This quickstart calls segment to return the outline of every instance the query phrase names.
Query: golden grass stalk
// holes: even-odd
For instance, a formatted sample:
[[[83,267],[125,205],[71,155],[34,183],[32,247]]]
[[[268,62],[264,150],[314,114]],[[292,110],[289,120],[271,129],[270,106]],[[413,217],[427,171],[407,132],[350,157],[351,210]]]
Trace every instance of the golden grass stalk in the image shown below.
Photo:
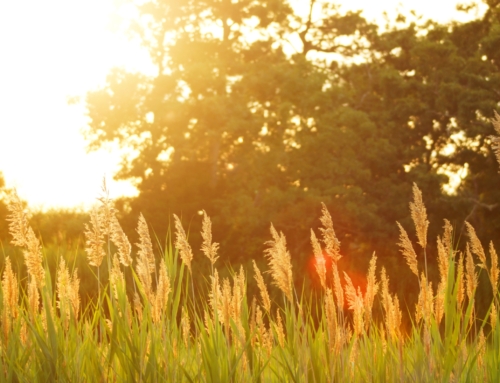
[[[389,338],[389,335],[393,341],[397,340],[400,335],[400,329],[402,318],[402,313],[399,307],[399,301],[396,295],[392,296],[389,291],[389,279],[387,276],[385,268],[382,268],[381,273],[381,290],[382,304],[385,314],[385,327]]]
[[[245,274],[244,270],[243,265],[240,265],[240,270],[239,274],[235,280],[235,284],[236,282],[239,286],[240,291],[243,296],[246,295],[246,283]]]
[[[147,264],[148,269],[151,274],[156,270],[155,263],[155,259],[151,239],[149,233],[148,227],[146,221],[144,217],[141,212],[139,217],[137,231],[139,235],[139,242],[140,243],[136,244],[139,249],[137,254],[139,258],[143,260],[144,264]]]
[[[102,223],[99,214],[98,209],[94,207],[91,211],[90,216],[90,226],[87,224],[85,224],[85,229],[86,245],[85,250],[87,253],[90,265],[98,267],[101,265],[102,261],[106,254],[104,250],[103,246],[105,242],[104,237],[104,233],[102,227]]]
[[[417,323],[423,319],[427,327],[430,322],[434,311],[434,299],[432,287],[432,282],[428,282],[426,277],[424,273],[422,273],[420,283],[420,290],[418,298],[418,302],[416,306],[416,319]]]
[[[77,268],[75,268],[72,274],[70,281],[70,286],[68,294],[69,296],[69,301],[73,310],[74,315],[76,320],[78,317],[79,312],[80,308],[80,297],[79,293],[80,281],[77,274]]]
[[[440,276],[440,280],[442,284],[446,285],[447,280],[448,276],[449,260],[449,254],[446,247],[445,242],[438,237],[437,241],[438,263],[438,267]]]
[[[159,277],[156,294],[154,296],[152,311],[153,323],[160,323],[162,314],[168,302],[168,297],[171,291],[170,286],[170,280],[168,276],[167,271],[166,265],[164,259],[160,264],[159,273]]]
[[[292,284],[293,280],[292,275],[292,269],[290,255],[286,247],[286,239],[283,233],[278,233],[272,224],[270,230],[274,240],[265,243],[270,246],[265,251],[265,255],[269,261],[270,271],[275,283],[283,292],[290,302],[293,302],[292,289]]]
[[[336,262],[332,262],[332,270],[334,286],[334,290],[337,301],[337,305],[340,314],[343,310],[344,304],[344,297],[343,290],[340,279],[339,273]]]
[[[413,185],[413,202],[410,203],[410,210],[412,219],[414,223],[419,244],[425,249],[427,242],[427,233],[429,222],[427,219],[426,209],[422,198],[422,194],[415,182]]]
[[[132,264],[131,251],[132,248],[127,236],[125,234],[116,216],[113,214],[111,222],[111,230],[110,239],[115,245],[117,249],[120,261],[123,265],[127,267]]]
[[[486,262],[486,256],[483,248],[479,239],[476,234],[475,230],[471,224],[467,222],[465,222],[465,223],[470,241],[470,248],[473,253],[478,257],[481,263],[477,265],[483,269],[487,269]]]
[[[118,295],[118,285],[123,284],[125,279],[120,267],[120,262],[118,257],[117,254],[114,254],[112,264],[112,268],[110,272],[109,278],[112,292],[115,299],[118,300],[119,296]]]
[[[37,283],[37,286],[41,288],[45,285],[45,271],[43,266],[42,253],[42,247],[38,239],[30,226],[28,229],[27,242],[26,250],[24,251],[25,261],[29,275],[35,279]]]
[[[137,231],[139,235],[139,243],[135,245],[139,248],[137,255],[137,263],[136,270],[142,285],[145,294],[148,298],[150,302],[154,302],[154,298],[152,288],[152,279],[151,274],[156,271],[155,262],[151,240],[146,221],[141,213],[139,217]]]
[[[256,312],[257,306],[255,297],[253,297],[251,305],[250,312],[249,333],[252,335],[250,339],[250,343],[253,349],[254,346],[255,348],[255,343],[257,339],[256,332]]]
[[[444,312],[445,299],[446,287],[442,282],[439,282],[437,289],[434,306],[434,313],[437,323],[439,324],[443,318]]]
[[[16,318],[18,315],[18,310],[19,290],[18,283],[16,275],[12,269],[10,257],[6,257],[5,268],[3,274],[2,282],[3,304],[3,309],[6,314],[9,318]]]
[[[407,233],[404,229],[399,222],[397,222],[400,232],[400,241],[398,244],[401,252],[404,256],[411,271],[418,277],[418,269],[417,256],[410,240]]]
[[[463,253],[461,253],[458,261],[457,274],[457,281],[458,285],[457,300],[458,306],[461,307],[465,297],[465,288],[464,267],[464,258]]]
[[[320,244],[314,232],[311,228],[311,243],[313,248],[313,252],[315,257],[315,268],[319,277],[321,285],[326,290],[326,269],[325,260]]]
[[[322,216],[319,218],[324,228],[319,228],[322,233],[322,239],[326,247],[325,248],[327,254],[331,257],[334,262],[338,262],[338,260],[342,257],[340,253],[340,242],[337,238],[334,230],[331,216],[324,203],[322,203]]]
[[[75,320],[78,316],[80,303],[79,290],[79,279],[77,275],[77,270],[76,268],[70,276],[68,268],[64,260],[61,255],[56,281],[57,301],[57,307],[59,308],[61,316],[63,320],[64,326],[67,330],[71,313],[72,309]]]
[[[43,265],[41,244],[28,222],[28,218],[24,211],[23,204],[16,192],[14,192],[7,206],[9,213],[7,219],[9,223],[9,231],[13,238],[11,242],[14,245],[19,246],[24,248],[24,256],[29,275],[36,280],[38,287],[43,287],[45,283],[45,271]]]
[[[364,307],[365,321],[366,326],[370,325],[372,317],[372,309],[375,297],[378,291],[379,287],[378,283],[377,283],[375,274],[376,270],[376,262],[377,258],[374,252],[369,263],[369,268],[367,276],[367,286],[365,295],[363,303]]]
[[[239,339],[239,345],[242,346],[245,344],[245,331],[242,322],[243,318],[242,309],[242,305],[243,299],[245,295],[245,279],[243,267],[241,265],[240,269],[240,273],[234,276],[233,287],[233,292],[231,302],[231,317],[235,324],[236,328],[231,327],[232,333],[234,339]]]
[[[478,285],[478,276],[475,270],[475,266],[472,255],[470,249],[469,242],[466,245],[466,255],[465,264],[466,262],[465,268],[466,274],[465,272],[466,279],[465,277],[466,283],[466,290],[467,296],[469,300],[473,298],[476,289]]]
[[[446,254],[450,254],[451,253],[453,257],[455,256],[456,252],[453,251],[453,237],[452,239],[453,231],[453,227],[450,222],[446,219],[444,219],[445,224],[444,225],[444,231],[442,241],[441,241],[445,249]]]
[[[29,282],[28,287],[28,300],[29,312],[32,319],[34,319],[39,312],[40,303],[39,298],[39,294],[36,281],[33,277]]]
[[[233,291],[231,303],[231,317],[235,323],[239,326],[241,325],[242,317],[241,307],[245,293],[245,279],[243,267],[242,265],[240,268],[240,273],[234,276],[233,285]]]
[[[495,249],[492,241],[490,241],[489,247],[489,251],[491,259],[491,266],[490,273],[489,275],[492,286],[493,291],[493,295],[496,296],[498,289],[499,270],[498,263],[498,256]]]
[[[138,317],[139,321],[142,321],[143,315],[143,306],[139,295],[136,291],[134,294],[134,302],[133,300],[134,305],[134,309],[137,314],[137,319]]]
[[[337,324],[337,317],[333,295],[331,288],[327,288],[326,293],[325,302],[324,300],[325,308],[325,312],[327,327],[328,336],[329,344],[329,350],[332,351],[335,349],[336,342]]]
[[[219,319],[225,328],[225,333],[227,338],[229,338],[230,330],[230,322],[232,311],[232,296],[231,287],[229,279],[225,278],[223,281],[222,291],[221,304],[222,310],[222,314]]]
[[[271,354],[273,345],[273,336],[271,332],[272,331],[268,331],[264,322],[262,312],[259,306],[257,306],[256,311],[256,325],[257,329],[256,334],[256,338],[254,344],[258,341],[261,349],[263,349],[266,351],[268,358]]]
[[[201,231],[203,241],[201,249],[210,261],[213,266],[219,257],[216,256],[219,247],[219,243],[212,242],[211,220],[203,209],[202,233]]]
[[[386,313],[390,310],[389,309],[391,298],[389,291],[389,279],[387,276],[386,271],[384,267],[382,267],[381,272],[380,278],[381,282],[381,299],[383,307]]]
[[[345,288],[345,292],[348,305],[348,308],[353,311],[353,323],[354,333],[359,336],[363,332],[364,324],[364,304],[363,297],[359,288],[356,290],[349,276],[344,271],[344,276],[346,283]]]
[[[182,260],[184,264],[188,267],[190,274],[192,274],[191,263],[192,263],[193,255],[191,248],[187,240],[186,234],[182,226],[180,219],[174,214],[176,234],[175,246],[179,252]]]
[[[262,303],[265,310],[269,313],[271,312],[271,302],[268,291],[266,286],[262,275],[254,260],[253,263],[255,274],[255,279],[260,292]]]
[[[70,275],[64,260],[61,255],[59,266],[57,273],[56,289],[57,293],[57,306],[60,311],[61,319],[63,320],[64,328],[67,329],[69,322],[70,315],[69,302],[69,292],[71,288],[70,283]]]
[[[102,196],[98,197],[98,199],[101,203],[101,204],[98,210],[99,217],[99,221],[101,224],[101,228],[104,235],[110,236],[112,232],[113,228],[113,221],[115,217],[115,212],[113,202],[109,197],[109,191],[106,184],[106,179],[103,177],[102,187],[101,185]]]
[[[7,206],[9,213],[7,217],[7,221],[9,222],[9,231],[13,238],[12,237],[11,243],[16,246],[25,247],[27,246],[27,241],[29,225],[28,218],[24,210],[23,204],[16,191],[14,191]]]
[[[19,337],[22,345],[25,347],[29,346],[28,345],[28,326],[26,321],[23,316],[23,318],[21,318],[21,325]]]
[[[213,317],[215,320],[216,312],[220,321],[222,314],[222,293],[220,285],[218,272],[216,268],[213,274],[214,275],[210,276],[211,280],[211,290],[209,294],[209,303],[212,310]]]

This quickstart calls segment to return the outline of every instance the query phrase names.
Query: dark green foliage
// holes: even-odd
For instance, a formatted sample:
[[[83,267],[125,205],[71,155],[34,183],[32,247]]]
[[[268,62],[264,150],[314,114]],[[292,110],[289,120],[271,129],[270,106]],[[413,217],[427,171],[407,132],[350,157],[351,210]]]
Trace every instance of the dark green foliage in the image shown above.
[[[297,268],[304,271],[311,253],[307,230],[316,225],[321,200],[331,211],[343,253],[351,255],[361,265],[374,249],[388,267],[398,255],[393,245],[397,240],[396,219],[409,229],[408,199],[413,181],[421,188],[429,214],[431,238],[440,233],[443,217],[455,223],[471,220],[481,238],[493,237],[500,227],[497,211],[500,186],[496,163],[487,138],[493,131],[489,119],[498,103],[500,25],[497,5],[492,5],[484,17],[464,24],[410,23],[381,32],[355,12],[342,14],[336,5],[326,4],[319,19],[308,15],[296,16],[284,0],[226,2],[166,0],[146,3],[141,9],[142,18],[130,29],[149,51],[159,75],[147,76],[116,70],[109,74],[106,86],[88,94],[87,107],[91,122],[87,135],[91,149],[113,140],[136,151],[137,157],[125,159],[117,178],[136,180],[140,197],[119,202],[125,225],[133,237],[138,214],[142,211],[160,239],[165,237],[172,212],[179,215],[190,229],[190,238],[195,249],[200,246],[200,213],[203,208],[213,218],[214,238],[221,243],[222,260],[239,264],[262,254],[270,220],[285,233]],[[464,178],[453,196],[442,190],[448,179],[446,172],[463,171]],[[437,271],[431,263],[431,277]]]

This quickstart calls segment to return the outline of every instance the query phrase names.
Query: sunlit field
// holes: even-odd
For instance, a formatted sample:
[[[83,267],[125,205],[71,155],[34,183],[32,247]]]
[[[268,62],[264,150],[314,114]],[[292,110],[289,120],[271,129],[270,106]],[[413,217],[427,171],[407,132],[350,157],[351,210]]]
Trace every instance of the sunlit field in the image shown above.
[[[500,380],[500,326],[498,322],[498,257],[494,247],[481,244],[472,225],[466,223],[467,243],[464,249],[456,249],[456,234],[451,224],[445,220],[442,234],[437,239],[437,253],[428,253],[427,214],[421,192],[415,183],[409,208],[418,241],[412,244],[405,228],[399,224],[400,236],[399,248],[420,288],[417,306],[405,313],[400,303],[403,298],[391,290],[391,276],[377,264],[376,254],[372,256],[363,287],[357,286],[342,269],[342,255],[331,215],[325,206],[317,206],[321,224],[320,232],[311,231],[310,239],[321,290],[317,295],[294,287],[291,257],[284,234],[271,225],[265,256],[267,263],[264,271],[253,262],[253,268],[233,270],[218,257],[218,244],[212,239],[210,218],[202,212],[202,249],[193,249],[180,219],[174,214],[170,236],[159,253],[154,251],[156,241],[144,216],[140,216],[137,226],[139,242],[132,246],[122,230],[104,184],[99,204],[93,209],[85,232],[87,261],[95,275],[91,283],[96,294],[82,304],[79,271],[75,267],[74,254],[60,252],[56,269],[51,271],[45,258],[46,250],[31,227],[22,201],[13,193],[8,207],[11,244],[23,250],[24,264],[13,260],[8,251],[2,276],[2,294],[0,376],[2,381],[133,382],[181,381],[192,382],[330,382],[334,381],[379,382],[476,382]],[[485,274],[493,292],[487,313],[479,317],[476,308],[479,274]],[[211,266],[203,281],[194,281],[192,270],[201,257],[207,258]],[[437,284],[430,283],[426,265],[431,257],[439,264],[439,280]],[[260,294],[251,297],[247,292],[248,280],[255,280]],[[402,327],[403,315],[410,315],[410,326]],[[279,291],[274,300],[269,297],[271,288]],[[494,125],[500,134],[500,119],[498,115]]]
[[[278,382],[500,382],[499,266],[500,236],[500,0],[420,2],[414,12],[409,0],[399,8],[396,1],[272,0],[91,0],[28,2],[0,7],[0,73],[0,382],[211,382],[215,383]]]

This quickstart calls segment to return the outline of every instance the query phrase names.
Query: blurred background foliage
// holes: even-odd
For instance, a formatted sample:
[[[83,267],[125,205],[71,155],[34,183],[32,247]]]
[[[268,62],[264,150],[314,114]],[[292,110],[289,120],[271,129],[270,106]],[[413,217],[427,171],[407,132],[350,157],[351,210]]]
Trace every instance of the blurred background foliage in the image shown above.
[[[116,179],[133,180],[139,191],[138,197],[116,200],[121,223],[134,244],[138,214],[142,212],[156,236],[158,249],[164,245],[174,213],[181,216],[195,250],[200,248],[201,212],[205,209],[213,222],[214,240],[220,243],[221,262],[237,268],[240,263],[249,266],[252,258],[261,264],[271,222],[286,235],[299,287],[308,273],[307,284],[317,284],[311,262],[310,229],[319,227],[320,202],[324,202],[331,213],[344,256],[341,262],[347,272],[364,274],[373,250],[390,275],[399,275],[390,282],[411,303],[418,290],[398,250],[397,220],[413,234],[408,205],[413,181],[422,190],[430,221],[428,254],[432,254],[445,217],[454,224],[457,244],[462,237],[464,219],[472,223],[482,240],[496,240],[500,227],[500,177],[488,136],[494,132],[490,121],[500,99],[500,1],[487,1],[488,9],[482,17],[463,24],[455,22],[444,25],[408,14],[382,28],[368,22],[360,12],[341,12],[335,3],[310,0],[310,14],[296,15],[286,0],[159,0],[143,2],[138,8],[140,17],[124,28],[148,50],[158,72],[153,76],[116,69],[107,76],[106,85],[87,94],[86,105],[90,123],[85,133],[91,150],[115,141],[128,150]],[[33,215],[31,223],[50,250],[57,253],[56,246],[66,246],[82,254],[85,213],[73,211],[50,211]],[[4,245],[9,242],[5,223],[7,191],[0,180],[0,237]],[[194,269],[201,274],[209,268],[203,258]],[[438,277],[433,256],[429,256],[431,276]],[[463,7],[464,12],[473,12],[473,7]],[[92,272],[82,265],[84,274]]]

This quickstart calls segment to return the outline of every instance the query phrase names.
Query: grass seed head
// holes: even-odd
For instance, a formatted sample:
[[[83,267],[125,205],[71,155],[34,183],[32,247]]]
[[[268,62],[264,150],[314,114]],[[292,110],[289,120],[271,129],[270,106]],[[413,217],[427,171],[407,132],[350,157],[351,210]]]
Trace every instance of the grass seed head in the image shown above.
[[[39,313],[40,302],[39,298],[39,294],[36,281],[33,277],[31,279],[28,286],[28,296],[29,312],[32,319],[34,319]]]
[[[331,352],[335,349],[337,326],[337,316],[333,294],[332,290],[329,288],[327,288],[326,293],[325,302],[324,300],[325,306],[325,312],[327,327],[329,343],[329,348]]]
[[[104,237],[104,233],[102,229],[102,225],[99,214],[97,208],[94,207],[90,214],[90,227],[87,223],[85,226],[86,229],[85,233],[86,241],[86,245],[85,250],[86,250],[90,265],[98,267],[101,265],[102,261],[106,254],[104,250],[103,246],[105,242]]]
[[[404,256],[411,271],[418,277],[418,269],[417,256],[414,249],[412,244],[405,229],[401,226],[399,222],[396,222],[400,230],[400,241],[398,244],[401,248],[400,250]]]
[[[211,221],[204,210],[203,210],[202,235],[203,241],[201,249],[202,251],[207,257],[210,261],[213,266],[218,259],[217,254],[219,244],[212,241]]]
[[[5,268],[3,274],[2,282],[3,304],[3,310],[7,313],[8,317],[12,318],[16,318],[18,315],[18,308],[19,292],[18,283],[16,275],[12,270],[11,261],[9,257],[7,257],[5,263]]]
[[[478,266],[484,269],[486,269],[486,256],[483,248],[479,239],[476,234],[475,230],[471,224],[467,222],[465,222],[466,227],[470,242],[470,249],[479,259],[481,263]]]
[[[493,291],[493,295],[496,296],[498,289],[499,270],[498,263],[498,256],[495,249],[492,241],[490,241],[489,247],[489,251],[491,259],[490,279],[492,286]]]
[[[139,218],[137,231],[139,235],[139,242],[137,245],[139,249],[137,256],[137,263],[136,270],[142,285],[145,294],[151,302],[154,302],[154,298],[152,288],[152,279],[151,274],[155,272],[156,269],[154,255],[151,240],[146,222],[142,214],[140,214]]]
[[[315,259],[315,267],[320,280],[321,286],[326,290],[326,270],[325,259],[320,245],[313,230],[311,228],[311,242]]]
[[[254,260],[253,263],[255,274],[255,279],[260,292],[261,297],[263,306],[265,310],[269,313],[270,313],[271,307],[271,302],[268,291],[266,286],[262,275],[255,262]]]
[[[62,256],[61,257],[57,274],[57,278],[56,287],[58,300],[57,302],[57,306],[61,311],[61,313],[65,312],[65,315],[69,315],[67,305],[69,296],[68,291],[70,287],[70,275],[65,262]]]
[[[466,257],[465,261],[466,265],[465,264],[466,274],[465,272],[466,280],[466,290],[467,296],[469,300],[474,297],[475,291],[478,285],[478,276],[475,270],[475,266],[470,248],[469,243],[467,243],[466,248]]]
[[[422,198],[422,194],[415,182],[413,185],[413,202],[410,203],[410,210],[412,219],[414,223],[419,244],[425,249],[427,242],[427,233],[429,222],[427,219],[426,209]]]
[[[432,282],[428,282],[426,278],[424,273],[422,273],[420,281],[420,289],[416,311],[416,319],[418,324],[423,318],[426,328],[429,324],[432,318],[434,310],[434,299],[432,287]]]
[[[276,324],[276,331],[278,340],[278,344],[279,344],[281,348],[284,348],[285,342],[285,336],[283,324],[282,319],[280,315],[280,310],[278,309],[275,311],[277,312],[276,319],[277,317]]]
[[[282,291],[289,300],[291,302],[293,302],[292,291],[292,268],[290,255],[286,247],[286,240],[283,233],[278,233],[271,223],[271,233],[274,240],[266,242],[269,248],[265,250],[265,255],[269,261],[270,271],[275,283]]]
[[[191,263],[192,263],[193,255],[191,248],[187,240],[186,234],[182,226],[180,219],[174,214],[176,234],[175,246],[179,252],[183,262],[187,267],[190,273],[192,274]]]
[[[343,289],[341,284],[340,277],[337,265],[334,261],[332,264],[332,270],[335,296],[337,300],[337,304],[339,312],[343,312],[344,302],[344,296]]]
[[[109,278],[112,292],[115,299],[118,300],[119,296],[118,295],[119,285],[123,285],[125,279],[120,267],[120,262],[118,258],[117,254],[114,254],[112,264],[112,268],[110,272]]]
[[[209,294],[209,303],[212,309],[212,313],[215,321],[216,313],[219,320],[222,316],[222,291],[220,286],[219,277],[217,269],[215,269],[213,276],[210,276],[211,280],[211,290]]]
[[[460,308],[461,307],[465,297],[465,288],[464,267],[464,256],[462,252],[459,257],[457,271],[457,285],[458,283],[457,302]]]
[[[325,249],[327,254],[331,257],[334,262],[338,262],[341,257],[340,250],[340,242],[337,238],[334,230],[331,216],[329,212],[324,203],[322,203],[322,215],[320,220],[324,228],[319,228],[322,233],[322,240],[325,245]]]
[[[132,264],[131,251],[132,248],[127,236],[125,234],[116,216],[113,215],[111,223],[111,240],[115,245],[118,251],[120,261],[123,265],[127,267]]]
[[[105,178],[103,178],[101,189],[102,195],[98,199],[101,203],[98,209],[99,219],[101,223],[101,228],[104,235],[111,235],[112,231],[112,223],[115,216],[115,210],[113,205],[113,201],[109,197],[109,191],[107,187]]]
[[[155,323],[160,323],[162,315],[166,307],[168,302],[168,298],[171,290],[170,287],[170,280],[168,276],[166,265],[164,260],[162,259],[159,270],[159,278],[157,286],[157,290],[154,297],[153,308],[153,319]]]
[[[9,213],[7,217],[7,221],[9,222],[9,231],[12,236],[11,243],[16,246],[25,247],[27,243],[27,237],[29,225],[27,214],[24,211],[24,206],[16,191],[14,191],[7,206]]]
[[[376,268],[376,262],[377,258],[374,253],[371,259],[369,264],[369,268],[367,276],[367,285],[366,292],[364,298],[364,303],[365,323],[368,327],[371,322],[371,314],[374,300],[379,288],[379,286],[376,280],[376,274],[375,276]]]

